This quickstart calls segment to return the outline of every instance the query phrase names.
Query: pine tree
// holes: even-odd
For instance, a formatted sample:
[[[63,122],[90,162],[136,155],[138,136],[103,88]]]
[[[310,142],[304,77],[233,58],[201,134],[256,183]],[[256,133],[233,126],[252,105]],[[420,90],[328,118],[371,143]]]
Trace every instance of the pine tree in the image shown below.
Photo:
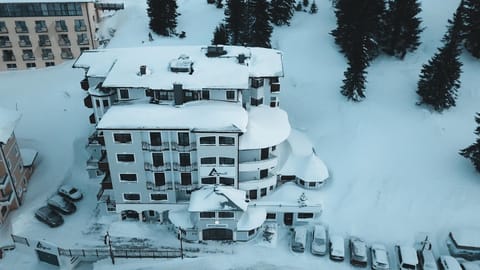
[[[271,0],[270,6],[270,10],[271,18],[272,23],[278,26],[285,25],[289,26],[290,24],[290,20],[292,17],[294,13],[295,0]]]
[[[475,120],[478,126],[475,131],[474,133],[479,137],[473,144],[464,149],[460,150],[460,155],[461,155],[470,160],[473,164],[478,172],[480,172],[480,113],[477,113]]]
[[[367,50],[365,47],[356,47],[350,55],[348,61],[349,66],[345,72],[344,71],[345,78],[343,81],[344,84],[341,88],[341,93],[349,99],[356,102],[360,101],[365,98],[366,69],[369,65],[368,61]],[[363,38],[360,33],[352,36],[353,39],[361,39]],[[363,41],[356,41],[356,43],[361,44]]]
[[[177,10],[177,5],[175,0],[148,0],[147,4],[148,4],[147,12],[150,19],[149,25],[151,30],[156,33],[160,35],[169,36],[175,34],[175,30],[177,25],[176,19],[178,15]]]
[[[304,7],[308,7],[309,3],[309,0],[303,0],[303,5]]]
[[[225,24],[226,28],[229,38],[229,44],[236,45],[243,45],[246,41],[246,35],[245,30],[247,29],[246,20],[246,6],[244,0],[227,0],[226,4],[225,15]]]
[[[421,10],[419,0],[390,0],[388,3],[388,9],[385,16],[384,40],[382,43],[384,52],[390,55],[403,59],[407,52],[412,52],[416,50],[420,44],[420,33],[424,30],[420,27],[421,19],[417,17]]]
[[[248,15],[247,26],[248,46],[256,47],[260,47],[271,48],[270,39],[273,29],[270,23],[269,4],[266,0],[249,0],[247,4]]]
[[[480,58],[480,1],[476,0],[464,0],[465,12],[465,47],[475,58]]]
[[[213,45],[217,45],[221,44],[224,45],[228,43],[228,37],[225,25],[222,23],[218,25],[215,30],[213,40],[212,38],[212,43]]]
[[[440,112],[456,105],[455,100],[457,96],[457,91],[460,86],[461,63],[459,57],[461,52],[460,45],[462,41],[463,17],[463,2],[453,16],[453,20],[448,20],[449,24],[447,32],[442,39],[443,47],[438,49],[437,53],[427,63],[423,65],[420,76],[420,79],[417,85],[417,93],[420,97],[418,104],[426,104],[432,106],[433,109]]]
[[[316,14],[318,12],[318,8],[314,0],[311,5],[309,13],[314,14]]]
[[[216,8],[220,8],[219,9],[223,8],[223,6],[224,6],[222,2],[224,1],[222,0],[216,0]]]
[[[300,2],[298,2],[295,7],[295,10],[298,11],[302,11],[303,9],[302,3]]]

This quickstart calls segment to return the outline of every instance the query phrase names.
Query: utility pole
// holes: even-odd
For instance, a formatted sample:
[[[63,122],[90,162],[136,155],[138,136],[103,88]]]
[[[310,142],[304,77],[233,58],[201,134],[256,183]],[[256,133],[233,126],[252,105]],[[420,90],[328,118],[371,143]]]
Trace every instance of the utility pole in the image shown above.
[[[183,239],[182,234],[184,230],[183,231],[181,227],[180,226],[178,232],[180,243],[180,253],[182,261],[184,259],[183,248]]]
[[[107,245],[108,243],[109,248],[109,252],[112,263],[113,264],[115,264],[114,254],[113,254],[111,238],[107,230],[105,237],[104,235],[104,244]]]

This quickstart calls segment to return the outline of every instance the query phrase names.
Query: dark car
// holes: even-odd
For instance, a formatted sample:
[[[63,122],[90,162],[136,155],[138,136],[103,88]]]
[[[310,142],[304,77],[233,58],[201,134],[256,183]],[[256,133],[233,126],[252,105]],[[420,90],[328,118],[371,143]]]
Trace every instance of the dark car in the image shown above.
[[[64,221],[61,215],[59,214],[53,209],[48,206],[44,206],[40,208],[35,212],[35,217],[42,222],[50,226],[51,227],[57,227],[63,224]]]
[[[47,204],[54,209],[58,211],[63,214],[71,214],[75,212],[76,211],[76,207],[74,204],[63,197],[59,195],[54,195],[47,200]]]

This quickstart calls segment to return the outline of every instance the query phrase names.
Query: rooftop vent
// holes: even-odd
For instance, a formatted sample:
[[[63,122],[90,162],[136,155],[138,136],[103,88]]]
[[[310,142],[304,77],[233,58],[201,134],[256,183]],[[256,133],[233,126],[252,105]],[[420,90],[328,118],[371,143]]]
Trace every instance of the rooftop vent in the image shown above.
[[[238,58],[238,63],[240,64],[244,64],[246,59],[248,58],[245,56],[246,55],[242,53],[238,55],[237,60]]]
[[[139,69],[139,71],[138,75],[141,76],[146,75],[147,71],[147,66],[145,65],[141,65]]]
[[[228,52],[226,51],[225,51],[223,46],[216,45],[212,45],[207,47],[207,51],[206,56],[209,57],[217,57],[223,55],[224,55]]]
[[[172,72],[187,72],[191,74],[193,73],[193,61],[187,55],[183,54],[178,57],[178,59],[171,60],[169,66],[169,67]]]

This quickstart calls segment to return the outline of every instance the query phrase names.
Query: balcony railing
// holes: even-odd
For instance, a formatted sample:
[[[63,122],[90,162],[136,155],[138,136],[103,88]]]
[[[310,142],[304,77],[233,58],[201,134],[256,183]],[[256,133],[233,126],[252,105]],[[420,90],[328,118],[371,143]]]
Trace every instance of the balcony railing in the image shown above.
[[[77,42],[78,45],[87,45],[89,44],[89,40],[87,39],[78,39]]]
[[[147,180],[146,185],[147,190],[158,191],[173,190],[173,184],[171,183],[165,183],[165,185],[158,185],[160,186],[155,185],[155,183],[148,181]]]
[[[169,149],[169,143],[162,143],[162,144],[157,146],[157,145],[154,146],[147,142],[142,142],[142,150],[147,151],[161,151]]]
[[[54,57],[53,53],[49,53],[45,54],[42,54],[42,59],[45,60],[53,60],[54,58]]]
[[[35,29],[37,33],[43,33],[47,32],[47,27],[45,26],[37,26]]]
[[[51,46],[51,41],[49,40],[39,40],[39,46],[42,47]]]
[[[19,42],[19,46],[22,47],[30,47],[32,46],[32,42],[31,44],[30,40],[20,40]]]
[[[86,25],[76,25],[75,27],[75,31],[78,32],[82,32],[87,30],[87,29]]]
[[[16,32],[17,33],[28,33],[28,29],[25,27],[17,27],[15,28]]]
[[[12,45],[11,41],[0,41],[0,48],[7,48],[12,47]]]
[[[32,54],[24,54],[23,53],[22,58],[24,61],[28,61],[35,60],[35,56]]]
[[[70,46],[71,44],[70,40],[68,39],[59,39],[58,43],[59,43],[60,46]]]
[[[188,145],[180,145],[177,143],[173,143],[175,142],[171,143],[171,146],[173,150],[181,151],[183,152],[196,150],[197,148],[197,146],[195,142],[190,142],[190,144]]]
[[[175,171],[184,172],[189,172],[198,170],[198,168],[197,163],[193,163],[189,165],[182,165],[178,163],[173,163],[173,168]]]
[[[69,29],[65,26],[63,26],[57,25],[55,28],[57,32],[67,32],[68,30]]]
[[[165,163],[164,165],[160,166],[154,166],[153,164],[146,162],[144,164],[144,168],[146,171],[157,172],[162,172],[171,170],[171,164],[169,163]]]
[[[96,131],[90,135],[88,139],[88,143],[91,144],[99,144],[103,146],[105,146],[105,142],[103,134],[100,134]]]
[[[62,52],[61,55],[62,59],[72,59],[74,58],[72,53],[70,53]]]
[[[3,34],[8,33],[8,31],[6,27],[0,27],[0,33]]]

